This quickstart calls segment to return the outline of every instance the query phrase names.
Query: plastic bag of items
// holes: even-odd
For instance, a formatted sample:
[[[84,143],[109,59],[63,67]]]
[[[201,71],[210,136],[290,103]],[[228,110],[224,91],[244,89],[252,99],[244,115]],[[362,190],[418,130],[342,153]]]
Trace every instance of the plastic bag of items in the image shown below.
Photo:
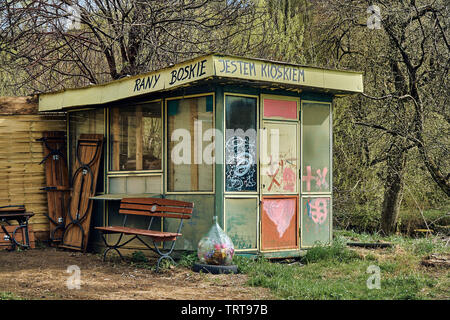
[[[226,234],[220,227],[217,222],[217,217],[215,216],[213,220],[213,225],[206,236],[202,238],[199,242],[198,247],[198,258],[202,264],[215,265],[230,265],[234,254],[234,246],[230,238]]]

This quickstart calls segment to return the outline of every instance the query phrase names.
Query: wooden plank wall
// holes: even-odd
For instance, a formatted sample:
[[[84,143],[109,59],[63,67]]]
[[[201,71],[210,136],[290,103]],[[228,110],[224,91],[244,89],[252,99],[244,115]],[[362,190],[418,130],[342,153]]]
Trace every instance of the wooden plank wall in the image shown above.
[[[43,157],[43,143],[35,141],[43,136],[41,132],[55,130],[66,131],[65,114],[38,114],[37,99],[32,97],[0,97],[0,206],[25,204],[27,211],[36,213],[30,220],[37,239],[48,239],[49,221],[42,213],[47,213],[47,196],[45,191],[40,190],[45,184],[44,166],[39,164]]]

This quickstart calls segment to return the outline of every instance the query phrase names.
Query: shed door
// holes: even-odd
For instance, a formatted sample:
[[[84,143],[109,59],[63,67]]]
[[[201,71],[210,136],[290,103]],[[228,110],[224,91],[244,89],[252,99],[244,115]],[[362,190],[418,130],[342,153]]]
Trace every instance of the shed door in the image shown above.
[[[299,212],[298,208],[299,180],[299,154],[298,150],[299,142],[299,126],[297,121],[267,121],[263,120],[263,135],[261,141],[261,190],[262,194],[261,211],[261,251],[271,251],[295,249],[299,248]]]

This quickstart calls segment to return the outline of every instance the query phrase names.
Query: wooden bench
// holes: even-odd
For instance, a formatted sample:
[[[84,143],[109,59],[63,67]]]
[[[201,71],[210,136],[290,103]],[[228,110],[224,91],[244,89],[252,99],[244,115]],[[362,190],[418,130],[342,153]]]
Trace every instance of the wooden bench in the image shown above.
[[[123,261],[123,257],[120,252],[119,249],[135,239],[137,239],[141,242],[149,249],[155,252],[160,256],[157,262],[156,271],[158,273],[160,262],[164,259],[168,259],[175,263],[172,257],[170,256],[174,249],[177,238],[181,236],[181,230],[184,219],[190,219],[193,211],[194,204],[190,202],[157,198],[125,198],[121,200],[119,213],[124,214],[124,218],[122,226],[114,226],[98,227],[94,228],[101,231],[102,238],[107,248],[104,253],[103,258],[104,262],[107,254],[111,250],[115,250]],[[180,223],[176,232],[167,232],[151,230],[152,224],[155,217],[180,219]],[[147,229],[139,229],[126,226],[127,215],[134,215],[151,217]],[[121,234],[115,244],[109,245],[104,234]],[[170,248],[165,251],[160,249],[156,244],[163,243],[172,241]],[[141,239],[142,236],[150,238],[153,244],[153,248]],[[121,243],[123,235],[133,235],[133,237]]]

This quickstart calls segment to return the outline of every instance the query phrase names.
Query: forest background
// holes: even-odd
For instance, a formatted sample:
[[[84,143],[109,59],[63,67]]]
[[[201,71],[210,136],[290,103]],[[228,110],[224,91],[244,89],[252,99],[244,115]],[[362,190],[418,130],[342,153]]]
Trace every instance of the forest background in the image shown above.
[[[101,83],[162,68],[205,53],[214,52],[275,60],[318,67],[358,70],[364,73],[364,94],[335,99],[333,140],[334,228],[390,234],[398,232],[410,234],[419,229],[430,229],[448,234],[450,230],[450,107],[449,72],[450,62],[449,5],[445,0],[380,0],[375,2],[359,0],[130,0],[1,0],[0,5],[0,96],[18,96]]]

